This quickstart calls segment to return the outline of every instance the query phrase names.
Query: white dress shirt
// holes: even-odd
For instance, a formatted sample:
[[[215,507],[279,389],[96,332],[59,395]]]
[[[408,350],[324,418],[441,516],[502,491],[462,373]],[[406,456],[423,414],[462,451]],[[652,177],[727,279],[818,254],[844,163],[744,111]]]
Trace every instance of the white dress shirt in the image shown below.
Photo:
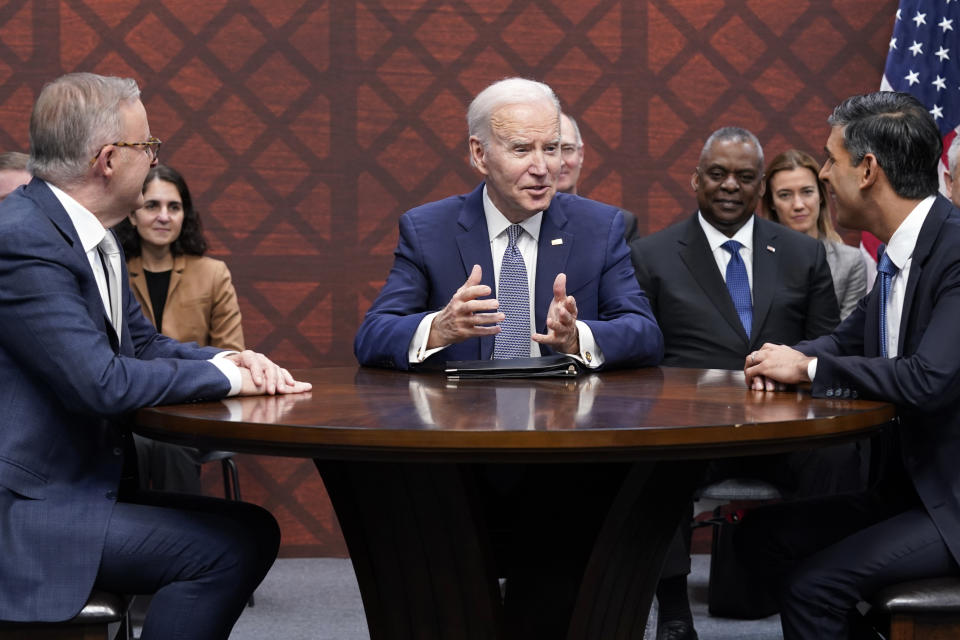
[[[739,254],[746,269],[752,298],[753,273],[752,265],[754,219],[752,215],[732,237],[728,237],[705,220],[702,213],[698,212],[698,220],[706,236],[707,241],[722,277],[726,282],[726,270],[732,254],[721,246],[729,240],[736,240],[742,245]]]
[[[48,186],[64,208],[75,228],[97,284],[107,317],[112,319],[119,344],[123,323],[121,315],[123,313],[122,294],[123,288],[129,287],[127,282],[120,282],[121,266],[120,262],[121,256],[120,251],[106,255],[108,267],[113,273],[112,279],[116,284],[117,313],[112,313],[108,289],[98,251],[98,247],[108,232],[96,216],[63,190],[47,182]],[[239,369],[234,363],[222,357],[233,352],[221,352],[209,361],[213,364],[227,377],[231,388],[228,396],[236,395],[241,391],[242,381]]]
[[[544,212],[540,212],[519,223],[524,231],[517,239],[517,247],[523,258],[527,273],[530,328],[532,334],[535,330],[535,314],[534,303],[539,234]],[[498,282],[503,256],[509,243],[507,230],[512,224],[496,207],[490,199],[485,185],[483,191],[483,203],[494,271],[494,282]],[[434,349],[426,349],[433,318],[440,312],[435,312],[426,315],[420,322],[408,348],[408,359],[410,363],[420,363],[449,345],[445,345]],[[588,367],[593,368],[599,367],[604,361],[603,355],[596,344],[592,332],[587,324],[577,320],[580,354],[570,354]],[[539,357],[541,353],[539,344],[530,340],[530,357]]]

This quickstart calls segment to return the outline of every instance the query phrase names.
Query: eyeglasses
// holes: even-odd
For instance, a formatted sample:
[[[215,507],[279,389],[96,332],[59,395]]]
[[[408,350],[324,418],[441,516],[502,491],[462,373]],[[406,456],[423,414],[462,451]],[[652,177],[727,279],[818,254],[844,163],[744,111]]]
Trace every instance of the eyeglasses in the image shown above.
[[[132,147],[137,148],[145,152],[150,159],[151,163],[157,159],[162,141],[155,137],[150,137],[146,142],[131,142],[119,141],[106,144],[102,146],[94,157],[90,161],[91,166],[95,163],[104,149],[109,146],[126,147]]]

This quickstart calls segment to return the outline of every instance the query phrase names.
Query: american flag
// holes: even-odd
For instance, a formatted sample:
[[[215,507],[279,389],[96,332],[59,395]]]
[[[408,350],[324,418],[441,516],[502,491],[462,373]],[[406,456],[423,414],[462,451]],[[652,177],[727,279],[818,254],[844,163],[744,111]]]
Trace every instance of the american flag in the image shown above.
[[[946,151],[960,128],[960,0],[900,0],[880,89],[911,93],[927,107],[937,123],[944,141],[944,152],[940,174],[941,187],[947,164]],[[863,238],[863,244],[876,260],[876,239],[871,236]]]

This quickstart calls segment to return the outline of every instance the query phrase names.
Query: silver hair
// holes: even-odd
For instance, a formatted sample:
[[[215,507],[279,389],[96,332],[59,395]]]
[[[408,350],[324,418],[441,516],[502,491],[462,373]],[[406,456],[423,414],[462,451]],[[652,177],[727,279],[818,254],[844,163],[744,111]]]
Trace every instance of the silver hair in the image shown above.
[[[583,145],[581,134],[577,123],[574,117],[565,112],[560,115],[567,118],[572,126],[575,136],[575,140],[578,147]]]
[[[758,166],[761,172],[763,171],[764,163],[763,149],[757,137],[751,132],[743,128],[729,126],[718,129],[711,134],[706,141],[699,157],[701,161],[715,142],[724,141],[734,141],[751,143],[758,150]]]
[[[960,179],[959,171],[960,173],[960,132],[954,138],[948,150],[947,156],[948,160],[948,167],[951,177],[955,180]],[[959,184],[957,188],[960,188]]]
[[[30,122],[30,158],[28,169],[32,174],[55,184],[72,184],[82,181],[89,169],[90,161],[102,146],[118,140],[123,132],[120,109],[123,104],[135,102],[140,96],[140,91],[134,79],[103,76],[90,73],[72,73],[60,77],[44,86],[34,105]]]
[[[515,77],[504,79],[491,84],[477,95],[470,104],[467,113],[468,135],[477,137],[486,150],[491,132],[491,118],[497,110],[507,105],[532,103],[548,101],[555,107],[559,117],[560,109],[559,99],[547,84],[524,78]]]

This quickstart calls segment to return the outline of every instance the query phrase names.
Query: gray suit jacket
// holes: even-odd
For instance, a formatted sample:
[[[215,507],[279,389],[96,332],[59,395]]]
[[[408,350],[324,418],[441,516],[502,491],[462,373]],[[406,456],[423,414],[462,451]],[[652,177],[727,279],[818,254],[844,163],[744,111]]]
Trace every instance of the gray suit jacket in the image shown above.
[[[857,303],[866,293],[866,267],[859,249],[840,243],[828,241],[823,241],[832,277],[835,291],[840,309],[840,317],[842,321],[856,308]]]

